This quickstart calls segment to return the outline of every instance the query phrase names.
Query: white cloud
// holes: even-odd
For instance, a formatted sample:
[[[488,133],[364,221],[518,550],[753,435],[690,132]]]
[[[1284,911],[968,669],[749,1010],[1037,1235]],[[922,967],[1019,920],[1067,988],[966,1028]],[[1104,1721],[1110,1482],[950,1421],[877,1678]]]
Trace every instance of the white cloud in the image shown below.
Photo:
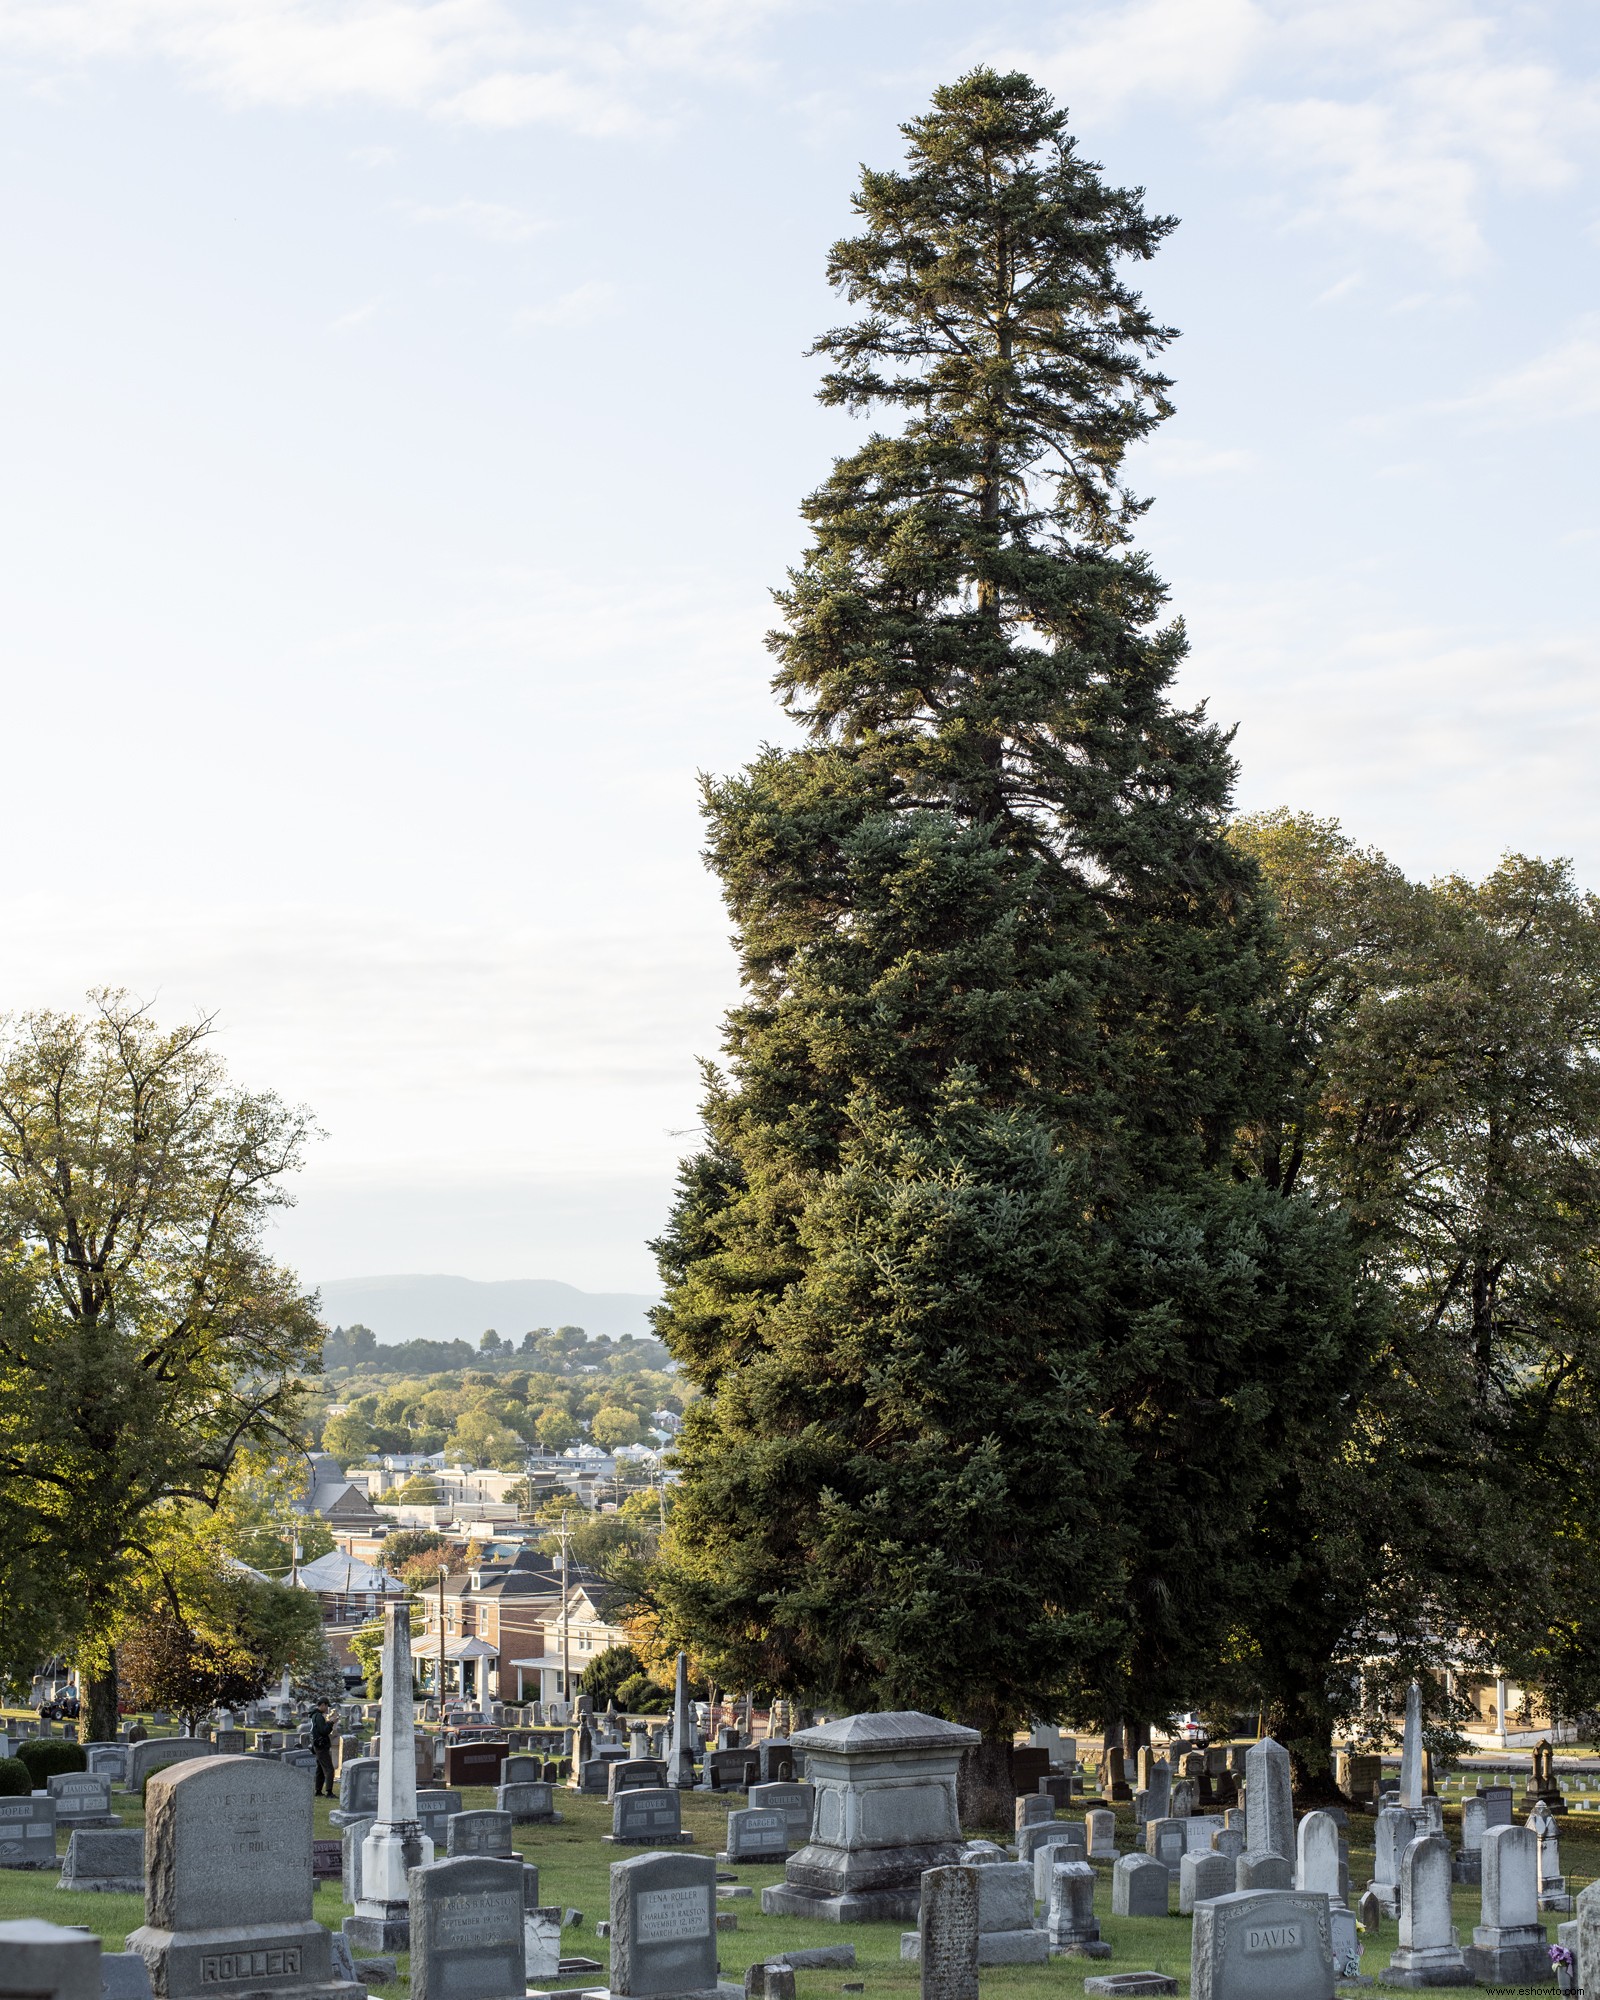
[[[1469,271],[1484,262],[1481,211],[1491,190],[1548,191],[1568,182],[1593,143],[1600,95],[1592,78],[1566,74],[1516,42],[1520,16],[1461,0],[1129,0],[1069,16],[1071,25],[1058,39],[1005,56],[1033,69],[1067,103],[1105,117],[1152,99],[1198,110],[1214,141],[1227,153],[1265,169],[1268,201],[1289,224],[1347,227],[1416,244],[1448,272]]]
[[[617,286],[605,281],[587,281],[545,305],[525,308],[516,314],[515,323],[519,328],[576,326],[588,324],[608,313],[617,295]]]
[[[1151,444],[1140,460],[1134,484],[1151,473],[1164,479],[1227,476],[1256,470],[1260,462],[1255,452],[1244,449],[1215,447],[1198,440],[1162,438]]]
[[[298,106],[354,101],[495,127],[550,123],[596,136],[617,136],[661,125],[660,80],[750,77],[760,70],[749,44],[792,0],[547,0],[526,7],[515,0],[0,0],[0,49],[12,62],[47,71],[115,60],[157,60],[171,64],[194,85],[235,102]]]
[[[525,242],[552,227],[550,223],[509,205],[466,199],[446,205],[424,205],[412,207],[409,212],[414,221],[424,224],[444,224],[458,227],[486,241],[505,243]]]
[[[1441,406],[1444,411],[1475,414],[1497,425],[1563,420],[1600,414],[1600,319],[1585,321],[1570,336],[1534,359],[1493,378],[1467,396]]]
[[[330,322],[329,330],[333,332],[342,332],[350,330],[370,319],[379,309],[384,300],[380,297],[370,300],[340,315]]]

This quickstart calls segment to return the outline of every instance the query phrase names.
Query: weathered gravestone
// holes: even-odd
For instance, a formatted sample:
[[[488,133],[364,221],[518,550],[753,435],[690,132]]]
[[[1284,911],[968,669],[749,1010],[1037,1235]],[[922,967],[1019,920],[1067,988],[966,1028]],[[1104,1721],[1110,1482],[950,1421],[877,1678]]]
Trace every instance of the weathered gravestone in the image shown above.
[[[1468,1886],[1481,1886],[1482,1843],[1486,1828],[1486,1814],[1482,1799],[1473,1795],[1463,1799],[1461,1809],[1461,1847],[1453,1859],[1452,1878],[1456,1883]]]
[[[63,1891],[142,1894],[144,1885],[144,1835],[141,1828],[118,1828],[112,1829],[82,1829],[72,1832],[57,1887]]]
[[[148,1968],[137,1953],[126,1952],[116,1953],[102,1952],[100,1963],[101,1975],[100,2000],[153,2000]]]
[[[1046,1927],[1050,1956],[1103,1958],[1111,1956],[1111,1947],[1102,1941],[1093,1908],[1096,1875],[1087,1861],[1073,1860],[1058,1864],[1052,1872]]]
[[[129,1747],[125,1766],[124,1789],[137,1794],[152,1773],[178,1763],[209,1757],[214,1754],[209,1744],[193,1738],[168,1737],[146,1739]]]
[[[665,1787],[667,1780],[666,1763],[662,1761],[630,1757],[612,1762],[607,1771],[607,1795],[612,1799],[625,1790],[653,1790]]]
[[[1293,1864],[1296,1850],[1290,1759],[1286,1749],[1269,1736],[1252,1745],[1246,1754],[1246,1815],[1247,1853],[1253,1854],[1276,1854]]]
[[[1413,1839],[1402,1854],[1399,1866],[1399,1945],[1383,1976],[1387,1984],[1409,1989],[1452,1984],[1471,1984],[1471,1977],[1455,1941],[1450,1906],[1450,1849],[1443,1837],[1430,1835]]]
[[[727,1814],[726,1858],[730,1864],[786,1861],[789,1851],[789,1826],[787,1817],[781,1810],[768,1808],[749,1808]],[[673,1792],[669,1795],[676,1801],[678,1794]]]
[[[482,1856],[493,1858],[513,1858],[511,1815],[495,1810],[464,1811],[451,1817],[447,1823],[447,1853],[449,1857]]]
[[[1536,1843],[1539,1909],[1565,1912],[1570,1906],[1570,1900],[1566,1892],[1566,1882],[1561,1870],[1557,1824],[1555,1817],[1542,1799],[1527,1819],[1527,1829],[1534,1835]]]
[[[411,1919],[410,1992],[413,2000],[520,2000],[526,1989],[525,1912],[521,1862],[484,1856],[468,1856],[436,1861],[413,1870],[409,1879]]]
[[[34,1870],[54,1867],[56,1860],[56,1811],[54,1801],[46,1795],[0,1798],[0,1868]]]
[[[1032,1872],[1025,1864],[1007,1861],[1000,1852],[978,1864],[978,1965],[1049,1962],[1049,1936],[1034,1925],[1034,1885]],[[901,1959],[916,1960],[921,1954],[921,1930],[901,1934]],[[1048,1861],[1062,1851],[1053,1849],[1039,1851]],[[980,1860],[969,1845],[970,1860],[960,1865],[973,1865]]]
[[[562,1816],[554,1805],[554,1785],[541,1779],[535,1781],[509,1780],[495,1789],[496,1809],[509,1814],[515,1824],[545,1824],[560,1823]],[[508,1763],[538,1765],[539,1759],[508,1759]]]
[[[922,1877],[918,1928],[921,2000],[978,2000],[979,1881],[984,1870],[963,1866],[942,1866],[925,1871]]]
[[[1577,1990],[1581,1995],[1600,1991],[1600,1880],[1580,1891],[1576,1901],[1575,1939]]]
[[[748,1803],[751,1808],[782,1810],[785,1814],[788,1825],[788,1841],[791,1852],[807,1844],[810,1839],[816,1789],[809,1783],[776,1781],[749,1788]]]
[[[61,1927],[35,1918],[0,1923],[0,1995],[37,2000],[101,2000],[101,1946],[99,1938],[76,1928]]]
[[[1173,1881],[1177,1879],[1182,1860],[1187,1851],[1186,1821],[1174,1817],[1150,1821],[1146,1827],[1146,1852],[1164,1865]]]
[[[344,1903],[354,1905],[361,1898],[361,1845],[373,1823],[372,1819],[349,1821],[342,1830],[342,1893]]]
[[[926,1869],[954,1864],[961,1851],[961,1833],[956,1798],[956,1775],[962,1751],[981,1740],[976,1732],[915,1711],[859,1715],[797,1733],[792,1742],[805,1755],[816,1798],[810,1839],[786,1864],[786,1881],[762,1891],[763,1913],[813,1916],[835,1922],[912,1920],[918,1911],[920,1878]]]
[[[1120,1857],[1114,1864],[1112,1872],[1112,1914],[1119,1916],[1168,1915],[1171,1877],[1162,1863],[1146,1855],[1129,1854]]]
[[[462,1796],[458,1790],[431,1788],[417,1790],[415,1794],[416,1818],[423,1834],[440,1854],[444,1851],[447,1841],[448,1819],[462,1810]]]
[[[1190,1853],[1207,1853],[1213,1851],[1213,1837],[1216,1832],[1225,1830],[1225,1822],[1220,1814],[1196,1814],[1184,1821],[1186,1850]]]
[[[673,1787],[621,1792],[612,1801],[612,1832],[601,1837],[613,1844],[651,1846],[692,1843],[693,1836],[684,1834],[681,1825],[681,1794]]]
[[[1114,1861],[1117,1857],[1116,1835],[1117,1825],[1115,1812],[1105,1809],[1094,1809],[1087,1813],[1084,1821],[1087,1838],[1087,1858],[1092,1862],[1102,1860]]]
[[[1245,1850],[1246,1837],[1243,1830],[1224,1826],[1211,1835],[1211,1851],[1228,1857],[1233,1864]]]
[[[1154,1971],[1130,1971],[1092,1976],[1084,1981],[1083,1993],[1092,2000],[1145,2000],[1145,1996],[1175,1996],[1178,1992],[1177,1980],[1168,1975]]]
[[[370,1819],[376,1817],[380,1763],[378,1757],[353,1757],[344,1763],[339,1770],[339,1804],[330,1814],[331,1823],[341,1827],[357,1819]]]
[[[1191,2000],[1333,2000],[1335,1980],[1329,1911],[1325,1898],[1292,1891],[1235,1893],[1202,1903],[1196,1908],[1191,1946]]]
[[[1024,1827],[1053,1821],[1055,1814],[1055,1802],[1048,1795],[1034,1794],[1021,1794],[1014,1799],[1014,1829],[1020,1832]]]
[[[1497,1827],[1485,1833],[1482,1852],[1482,1919],[1473,1932],[1473,1942],[1462,1954],[1470,1971],[1485,1985],[1517,1985],[1543,1983],[1550,1975],[1547,1934],[1538,1919],[1539,1901],[1537,1839],[1528,1827]]]
[[[538,1755],[522,1752],[513,1752],[507,1756],[502,1765],[500,1782],[504,1785],[541,1782],[543,1777],[542,1760]]]
[[[1051,1870],[1067,1860],[1087,1860],[1087,1855],[1081,1841],[1057,1840],[1036,1846],[1032,1851],[1031,1868],[1035,1899],[1047,1905],[1051,1891]]]
[[[1385,1807],[1377,1814],[1375,1832],[1374,1875],[1370,1885],[1386,1915],[1393,1916],[1398,1914],[1398,1889],[1401,1857],[1417,1831],[1412,1815],[1400,1807]]]
[[[1235,1892],[1291,1891],[1294,1886],[1294,1865],[1276,1853],[1256,1854],[1247,1850],[1239,1855],[1235,1862]]]
[[[1236,1862],[1224,1853],[1214,1852],[1185,1853],[1180,1866],[1178,1910],[1180,1915],[1191,1916],[1199,1904],[1236,1891]]]
[[[360,2000],[361,1989],[333,1979],[329,1933],[312,1918],[311,1844],[314,1800],[310,1776],[291,1767],[259,1759],[207,1757],[155,1773],[146,1791],[145,1924],[129,1935],[128,1945],[145,1959],[157,2000],[186,2000],[186,1996],[271,1993],[287,2000]]]
[[[108,1778],[113,1784],[120,1787],[124,1784],[128,1754],[127,1746],[95,1745],[86,1749],[87,1770],[92,1774]]]
[[[708,1856],[663,1853],[640,1855],[611,1866],[609,1992],[619,2000],[657,2000],[661,1996],[683,1996],[713,1993],[718,1989],[715,1914],[715,1862]]]
[[[55,1803],[58,1827],[67,1832],[79,1827],[119,1827],[122,1818],[110,1811],[110,1777],[85,1771],[53,1774],[46,1779],[46,1790]]]
[[[1084,1829],[1072,1820],[1049,1820],[1037,1826],[1025,1826],[1016,1838],[1016,1859],[1032,1865],[1047,1848],[1078,1848],[1078,1860],[1084,1860]],[[1058,1860],[1066,1860],[1065,1854],[1058,1854]]]
[[[1513,1821],[1514,1791],[1510,1785],[1480,1785],[1476,1795],[1483,1801],[1486,1829],[1501,1825],[1510,1825]]]

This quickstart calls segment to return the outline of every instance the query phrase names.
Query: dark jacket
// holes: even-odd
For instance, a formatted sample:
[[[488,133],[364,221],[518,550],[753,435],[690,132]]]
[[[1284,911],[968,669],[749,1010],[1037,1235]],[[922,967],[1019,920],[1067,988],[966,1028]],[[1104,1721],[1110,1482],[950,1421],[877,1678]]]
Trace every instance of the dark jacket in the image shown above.
[[[320,1712],[314,1712],[310,1724],[310,1739],[313,1750],[319,1754],[331,1752],[332,1734],[332,1727],[330,1719]]]

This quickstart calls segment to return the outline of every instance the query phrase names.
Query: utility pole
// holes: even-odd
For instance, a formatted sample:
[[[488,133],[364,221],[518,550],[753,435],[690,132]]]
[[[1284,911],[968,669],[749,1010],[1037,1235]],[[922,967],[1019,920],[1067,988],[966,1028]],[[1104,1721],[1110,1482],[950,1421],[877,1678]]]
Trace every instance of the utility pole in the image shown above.
[[[446,1657],[445,1590],[446,1568],[441,1563],[438,1576],[439,1654],[439,1683],[438,1692],[441,1729],[444,1721]]]
[[[568,1515],[567,1508],[563,1506],[561,1517],[562,1628],[562,1692],[564,1704],[570,1704],[569,1564]]]

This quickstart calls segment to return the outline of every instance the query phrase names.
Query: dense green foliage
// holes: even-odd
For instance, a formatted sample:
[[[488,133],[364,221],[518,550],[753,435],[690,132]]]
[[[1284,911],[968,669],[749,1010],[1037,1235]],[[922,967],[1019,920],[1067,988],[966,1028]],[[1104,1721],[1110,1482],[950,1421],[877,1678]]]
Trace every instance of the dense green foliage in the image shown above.
[[[814,540],[784,597],[776,687],[807,740],[707,789],[710,853],[736,927],[745,988],[660,1258],[670,1294],[658,1326],[695,1385],[679,1456],[686,1474],[655,1595],[664,1619],[729,1683],[792,1691],[825,1705],[919,1706],[959,1715],[993,1735],[1071,1702],[1150,1714],[1176,1690],[1175,1655],[1216,1645],[1251,1592],[1254,1512],[1288,1449],[1282,1417],[1327,1408],[1362,1342],[1340,1220],[1229,1176],[1234,1129],[1270,1103],[1280,1038],[1268,1011],[1272,923],[1251,860],[1225,838],[1232,765],[1223,733],[1169,699],[1184,635],[1160,623],[1162,585],[1126,539],[1142,507],[1119,483],[1121,456],[1168,411],[1156,358],[1169,338],[1121,276],[1172,227],[1078,156],[1062,115],[1026,78],[976,71],[911,125],[905,173],[866,172],[856,202],[863,233],[834,247],[829,274],[859,314],[823,339],[825,402],[895,410],[901,426],[843,459],[805,506]]]
[[[1568,1714],[1600,1708],[1600,1594],[1590,1556],[1600,1530],[1593,1465],[1600,1386],[1600,899],[1576,890],[1567,867],[1511,855],[1483,881],[1416,882],[1324,821],[1278,813],[1241,824],[1234,837],[1258,861],[1276,895],[1285,945],[1278,1010],[1294,1060],[1273,1113],[1249,1134],[1244,1156],[1268,1186],[1336,1199],[1354,1216],[1367,1284],[1383,1298],[1389,1339],[1382,1365],[1348,1384],[1359,1414],[1340,1453],[1309,1453],[1279,1489],[1268,1518],[1267,1586],[1280,1611],[1239,1664],[1290,1741],[1322,1739],[1336,1720],[1380,1730],[1383,1705],[1414,1672],[1430,1683],[1435,1714],[1449,1720],[1443,1669],[1507,1667]]]
[[[50,1776],[87,1770],[87,1753],[79,1744],[53,1739],[23,1739],[17,1746],[16,1756],[30,1776],[34,1789],[44,1789]]]
[[[114,1733],[115,1686],[110,1648],[119,1616],[150,1590],[153,1545],[169,1535],[173,1509],[218,1507],[239,1454],[279,1442],[296,1427],[303,1373],[315,1370],[321,1339],[310,1301],[263,1249],[264,1230],[307,1138],[308,1120],[268,1095],[237,1091],[205,1046],[208,1024],[166,1032],[118,995],[100,995],[87,1017],[39,1013],[10,1022],[0,1047],[0,1470],[6,1505],[6,1558],[0,1566],[0,1670],[28,1669],[55,1649],[69,1651],[92,1673],[86,1735]]]
[[[25,1797],[34,1789],[33,1780],[26,1764],[15,1756],[0,1758],[0,1797]]]
[[[542,1344],[531,1354],[519,1353],[514,1367],[485,1367],[466,1345],[452,1367],[420,1374],[410,1351],[431,1344],[412,1342],[381,1350],[341,1377],[332,1397],[344,1410],[324,1420],[323,1444],[347,1465],[387,1454],[446,1454],[472,1465],[520,1470],[531,1448],[556,1453],[588,1440],[608,1449],[624,1444],[652,1443],[657,1410],[681,1411],[684,1385],[669,1372],[666,1351],[652,1339],[584,1340],[580,1329],[564,1328],[536,1337]]]

